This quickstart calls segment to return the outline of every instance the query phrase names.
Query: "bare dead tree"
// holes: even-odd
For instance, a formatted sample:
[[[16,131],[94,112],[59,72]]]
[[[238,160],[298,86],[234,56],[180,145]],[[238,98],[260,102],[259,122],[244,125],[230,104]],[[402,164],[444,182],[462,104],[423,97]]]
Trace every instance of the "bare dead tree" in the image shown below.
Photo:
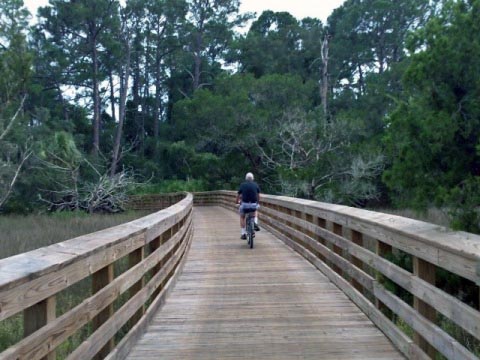
[[[56,183],[62,190],[44,190],[43,192],[48,194],[48,198],[45,198],[40,195],[39,199],[48,204],[50,211],[74,211],[78,210],[90,213],[114,213],[123,211],[128,197],[127,192],[129,189],[138,185],[135,181],[134,174],[124,169],[111,176],[108,172],[102,173],[91,163],[86,163],[93,168],[95,172],[99,175],[95,181],[82,182],[77,168],[67,168],[52,164],[48,164],[51,170],[66,172],[70,173],[71,183]]]
[[[327,120],[328,114],[328,90],[329,82],[328,76],[329,54],[329,42],[330,36],[327,34],[325,34],[322,44],[321,51],[322,66],[321,71],[322,76],[320,82],[320,94],[324,116]]]
[[[318,130],[319,124],[302,109],[289,109],[284,112],[282,118],[278,119],[274,131],[269,131],[278,135],[271,137],[266,147],[260,144],[256,139],[257,148],[259,149],[264,166],[273,170],[284,169],[280,173],[287,173],[291,175],[300,172],[304,169],[312,167],[322,158],[346,145],[342,131],[342,127],[337,124],[324,124],[320,126],[329,129],[320,136]],[[309,179],[297,178],[292,182],[296,184],[292,186],[291,181],[281,175],[280,182],[283,191],[291,195],[298,195],[298,191],[306,193],[308,197],[313,198],[316,190],[336,175],[335,169],[324,173],[312,172]]]
[[[29,159],[33,152],[28,140],[27,140],[24,151],[20,151],[18,146],[5,142],[5,139],[13,127],[22,111],[27,95],[24,95],[21,100],[20,104],[12,117],[6,122],[6,126],[1,129],[0,136],[0,143],[6,143],[11,149],[17,159],[13,162],[10,155],[4,154],[2,155],[7,155],[7,159],[0,159],[0,209],[2,208],[10,197],[19,178],[21,172],[27,160]]]
[[[274,128],[264,129],[263,133],[274,134],[267,139],[254,138],[264,166],[279,174],[278,181],[283,193],[294,196],[306,196],[310,198],[329,197],[329,201],[340,201],[352,203],[357,199],[370,199],[379,194],[373,181],[383,168],[384,160],[381,155],[374,155],[366,156],[349,151],[349,128],[340,121],[330,122],[323,118],[324,124],[317,122],[312,114],[307,114],[304,110],[296,109],[289,109],[284,112],[282,117],[276,123]],[[336,183],[336,188],[340,189],[340,194],[328,195],[326,191],[332,183]],[[320,131],[323,127],[327,131]]]
[[[126,103],[128,91],[131,59],[131,43],[130,30],[128,27],[127,20],[123,18],[122,31],[122,42],[126,51],[125,61],[121,68],[120,75],[120,90],[119,113],[119,120],[117,126],[110,170],[110,176],[114,176],[117,170],[119,160],[121,143],[124,123],[126,114]]]
[[[21,100],[21,102],[16,112],[15,113],[8,122],[7,124],[0,134],[0,141],[4,140],[4,139],[11,130],[17,119],[19,115],[23,109],[24,103],[28,95],[24,95]]]
[[[0,194],[0,209],[3,207],[11,195],[13,191],[15,185],[24,166],[26,162],[30,157],[33,153],[32,148],[26,145],[26,150],[21,153],[20,160],[18,164],[17,164],[13,173],[5,183],[3,184],[1,177],[2,170],[7,170],[12,168],[12,165],[4,163],[0,165],[0,183],[1,187]]]

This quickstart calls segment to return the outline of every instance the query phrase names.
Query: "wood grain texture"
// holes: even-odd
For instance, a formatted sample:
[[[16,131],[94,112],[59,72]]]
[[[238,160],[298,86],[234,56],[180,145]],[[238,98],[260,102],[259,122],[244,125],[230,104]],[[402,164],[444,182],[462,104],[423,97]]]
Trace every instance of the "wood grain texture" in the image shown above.
[[[193,196],[189,194],[178,203],[164,210],[127,223],[25,253],[0,260],[0,321],[9,317],[59,292],[153,240],[182,219],[192,210]]]
[[[362,310],[395,345],[407,358],[414,360],[426,360],[430,359],[419,347],[392,322],[366,298],[358,290],[351,286],[349,282],[337,273],[334,270],[303,247],[286,236],[282,234],[268,225],[268,229],[286,244],[300,254],[309,261],[324,274],[342,291]]]
[[[287,359],[297,358],[308,359],[402,359],[403,357],[390,342],[350,300],[318,270],[265,230],[257,233],[255,249],[249,249],[245,241],[240,240],[237,215],[218,207],[201,207],[195,209],[194,216],[195,235],[183,273],[161,311],[155,315],[145,334],[129,353],[129,359]]]
[[[155,292],[159,285],[172,271],[174,272],[189,245],[186,241],[190,238],[187,231],[187,234],[175,252],[169,259],[161,270],[138,292],[131,298],[117,311],[115,316],[111,318],[106,322],[85,341],[79,346],[68,356],[67,360],[78,360],[91,359],[109,339],[113,337],[151,296]],[[141,266],[142,264],[136,265]]]
[[[324,228],[327,220],[317,218],[317,224],[303,219],[308,217],[308,213],[300,218],[285,215],[285,206],[298,207],[298,202],[302,203],[304,200],[288,198],[282,198],[282,205],[269,203],[270,196],[265,195],[263,206],[261,210],[261,216],[266,220],[271,221],[273,226],[279,228],[280,232],[293,239],[300,240],[307,249],[315,252],[325,241],[342,249],[352,257],[351,261],[357,267],[362,267],[362,263],[368,265],[410,292],[417,298],[427,303],[462,327],[478,339],[480,335],[480,312],[430,284],[426,281],[405,271],[401,268],[363,248],[361,238],[363,234],[350,228],[352,234],[350,239],[343,238]],[[338,261],[341,259],[333,259],[329,255],[326,259],[323,255],[324,251],[320,251],[319,256],[329,266],[337,265],[344,268],[345,264]],[[220,203],[227,208],[231,208],[232,196],[231,192],[217,192],[223,194]],[[411,247],[412,253],[431,252],[422,242],[417,242],[415,246]],[[393,247],[389,243],[379,242],[380,253],[390,252]],[[459,259],[456,266],[468,268],[469,261],[468,257]],[[318,239],[318,245],[311,245],[312,239],[307,234],[315,234],[314,238]],[[464,233],[453,232],[452,242]],[[466,240],[475,242],[472,234],[467,234]],[[357,277],[349,269],[349,274],[356,283]],[[442,251],[443,247],[441,243],[433,253]],[[444,268],[451,268],[451,262],[445,262]],[[358,223],[354,218],[353,222],[345,222],[352,226]],[[287,221],[295,226],[291,228],[286,226]],[[303,236],[297,232],[299,227],[304,232]],[[436,242],[436,237],[432,235],[431,243]],[[465,243],[458,244],[461,250]],[[310,207],[305,207],[305,211],[311,211]],[[480,275],[480,264],[476,272]],[[458,255],[452,254],[451,261]],[[319,206],[329,205],[318,202]],[[286,199],[291,199],[291,204],[287,203]],[[394,248],[399,244],[394,242]],[[386,214],[377,214],[381,217]],[[405,219],[407,223],[411,219]]]
[[[344,206],[282,196],[267,195],[263,194],[261,203],[263,212],[268,207],[278,206],[287,208],[327,220],[349,228],[393,246],[399,249],[479,284],[480,282],[480,236],[474,234],[452,230],[444,227],[398,216]],[[235,196],[235,192],[229,191],[215,191],[215,198],[219,198],[221,202],[229,202]],[[199,193],[198,196],[205,198],[209,193]]]
[[[38,359],[49,353],[81,327],[96,317],[120,295],[141,279],[144,275],[155,267],[166,257],[172,257],[172,253],[179,248],[178,244],[191,226],[192,195],[188,195],[181,202],[165,210],[126,224],[82,237],[70,240],[50,247],[39,249],[45,254],[54,247],[50,258],[54,259],[57,254],[68,254],[66,261],[61,263],[62,258],[57,258],[58,263],[53,267],[48,261],[44,268],[40,267],[39,272],[25,277],[24,273],[17,274],[13,271],[6,271],[5,282],[0,284],[0,318],[23,308],[37,297],[43,299],[48,294],[57,292],[88,275],[97,272],[119,258],[148,244],[150,239],[159,238],[166,231],[171,232],[168,226],[171,223],[180,222],[185,226],[176,228],[178,232],[143,261],[113,280],[111,270],[104,280],[94,281],[95,294],[61,316],[51,321],[16,344],[0,354],[0,359]],[[171,274],[159,271],[155,276],[158,280],[153,290],[147,289],[147,297]],[[116,334],[112,332],[101,338],[103,346]],[[0,265],[13,264],[10,257]],[[26,259],[38,251],[24,254]],[[117,321],[111,317],[107,324]],[[85,244],[78,242],[82,238],[86,240]],[[78,257],[78,260],[69,258],[71,256]],[[92,346],[91,350],[101,350]],[[147,298],[143,298],[142,307]],[[94,354],[85,358],[92,358]],[[17,280],[24,276],[22,281]],[[188,215],[188,219],[182,218]],[[71,249],[68,244],[73,245]]]

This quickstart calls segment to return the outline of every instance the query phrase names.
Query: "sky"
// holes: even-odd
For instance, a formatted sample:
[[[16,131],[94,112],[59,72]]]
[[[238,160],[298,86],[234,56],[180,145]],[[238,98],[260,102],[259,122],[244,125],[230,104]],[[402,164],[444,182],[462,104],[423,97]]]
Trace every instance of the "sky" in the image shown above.
[[[240,12],[256,12],[258,17],[264,10],[282,11],[286,11],[290,13],[298,19],[309,17],[319,18],[324,23],[333,10],[337,8],[343,4],[344,0],[241,0]],[[24,0],[24,4],[28,7],[31,13],[35,16],[38,6],[44,6],[48,4],[48,0]]]
[[[345,0],[241,0],[240,12],[246,12],[248,11],[257,13],[257,17],[260,16],[261,12],[265,10],[272,10],[277,12],[284,11],[288,12],[298,19],[302,19],[306,17],[312,17],[319,18],[324,23],[333,10],[341,6]]]

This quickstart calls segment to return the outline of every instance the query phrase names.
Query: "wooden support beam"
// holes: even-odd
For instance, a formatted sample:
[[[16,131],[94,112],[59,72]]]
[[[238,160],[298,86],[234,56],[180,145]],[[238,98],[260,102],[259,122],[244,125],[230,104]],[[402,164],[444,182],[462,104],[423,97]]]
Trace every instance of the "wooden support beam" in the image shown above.
[[[342,225],[335,223],[333,223],[333,231],[336,235],[343,236],[343,232]],[[343,257],[344,256],[342,248],[334,244],[333,247],[333,251],[337,254]],[[341,276],[343,276],[343,270],[337,266],[335,265],[334,264],[333,269]]]
[[[114,268],[113,264],[111,264],[99,270],[92,275],[92,293],[95,294],[106,286],[113,281],[114,277]],[[97,330],[98,328],[112,317],[114,313],[113,303],[109,305],[92,320],[93,331]],[[102,359],[106,356],[113,350],[114,346],[114,338],[111,338],[107,343],[96,355],[94,359],[98,360]]]
[[[385,258],[387,255],[392,253],[392,246],[378,240],[376,242],[376,251],[377,255],[378,255]],[[385,306],[380,300],[376,298],[375,301],[376,307],[380,310],[385,314],[389,314],[390,313],[388,307]],[[379,283],[383,285],[384,281],[383,277],[380,272],[376,271],[376,278]]]
[[[141,262],[144,258],[144,246],[132,252],[129,256],[129,269]],[[145,277],[141,277],[143,278],[136,283],[130,288],[129,293],[130,299],[143,288],[145,283]],[[145,309],[145,305],[137,311],[130,319],[130,325],[133,327],[143,315]]]
[[[353,243],[362,247],[364,246],[363,238],[363,234],[357,231],[353,230],[351,230],[351,240]],[[353,265],[354,265],[360,269],[363,270],[363,262],[359,259],[353,256],[352,257],[352,261]],[[354,287],[359,291],[362,293],[364,292],[364,287],[357,281],[356,281],[353,277],[351,282]]]
[[[423,280],[435,286],[436,274],[436,266],[417,257],[413,257],[413,270],[414,274]],[[437,313],[435,309],[425,302],[414,296],[414,307],[419,313],[430,321],[435,324],[436,322]],[[414,341],[430,358],[435,359],[437,354],[436,349],[431,345],[419,334],[415,332],[414,337]]]
[[[316,218],[316,225],[324,229],[326,228],[326,223],[325,219],[317,217]],[[326,245],[326,241],[319,235],[316,235],[314,236],[315,240],[316,240],[323,245]],[[319,258],[325,263],[326,263],[326,258],[318,252],[317,253]]]
[[[151,241],[150,244],[150,248],[151,254],[161,246],[161,236],[160,236]],[[161,267],[161,262],[159,262],[151,271],[151,277],[152,277],[160,271]],[[152,299],[155,299],[162,289],[160,287],[152,294]]]
[[[52,296],[24,310],[24,338],[35,332],[42,327],[56,318],[56,297]],[[55,349],[46,356],[41,359],[44,360],[56,360],[56,354]]]

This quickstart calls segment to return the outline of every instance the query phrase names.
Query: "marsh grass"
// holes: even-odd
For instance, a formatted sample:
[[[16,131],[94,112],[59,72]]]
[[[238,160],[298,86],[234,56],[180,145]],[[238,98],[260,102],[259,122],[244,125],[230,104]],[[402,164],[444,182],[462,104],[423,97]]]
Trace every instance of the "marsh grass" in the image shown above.
[[[46,246],[133,220],[149,213],[141,211],[110,215],[90,215],[82,213],[64,213],[48,215],[34,215],[24,216],[16,215],[0,216],[0,258],[4,258]],[[76,306],[91,295],[91,277],[82,280],[57,294],[57,317],[63,314]],[[23,314],[21,313],[0,322],[0,352],[20,341],[23,336]],[[57,348],[57,359],[64,359],[92,333],[91,324],[87,324]],[[126,259],[121,259],[114,264],[120,274],[128,267]]]
[[[124,223],[146,215],[149,212],[140,212],[136,211],[112,215],[104,214],[89,215],[84,213],[62,213],[47,215],[10,215],[0,216],[0,259],[8,257],[67,240],[75,237],[93,232]]]

